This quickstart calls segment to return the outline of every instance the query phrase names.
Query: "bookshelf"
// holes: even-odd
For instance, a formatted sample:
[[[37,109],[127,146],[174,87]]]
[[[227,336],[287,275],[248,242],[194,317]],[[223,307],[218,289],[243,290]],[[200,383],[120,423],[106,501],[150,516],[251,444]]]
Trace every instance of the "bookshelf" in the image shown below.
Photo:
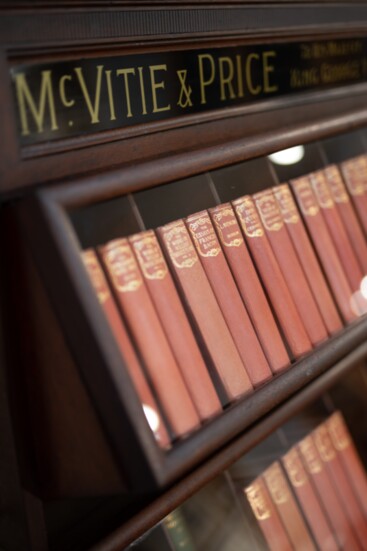
[[[241,3],[191,6],[175,2],[163,7],[155,3],[119,4],[109,9],[84,3],[70,8],[60,1],[56,10],[41,4],[29,10],[19,2],[12,7],[0,6],[2,37],[1,86],[4,149],[1,156],[2,248],[6,267],[2,280],[2,332],[6,394],[1,412],[4,446],[2,481],[17,513],[4,528],[4,542],[14,541],[13,549],[122,550],[181,505],[188,526],[195,526],[195,505],[200,509],[199,491],[211,495],[212,486],[224,487],[237,504],[233,514],[245,526],[251,516],[240,511],[230,474],[242,457],[261,457],[261,447],[277,438],[286,425],[317,404],[324,416],[338,406],[355,423],[357,411],[365,416],[361,395],[350,405],[355,388],[365,388],[367,319],[361,317],[253,393],[228,407],[218,416],[165,452],[159,449],[146,423],[135,391],[82,264],[80,250],[160,225],[294,178],[367,152],[364,61],[367,13],[364,3],[283,3],[279,6]],[[315,44],[342,44],[352,68],[356,56],[362,72],[337,82],[295,92],[274,84],[272,58]],[[110,92],[117,83],[109,80],[121,57],[125,67],[135,67],[135,77],[151,74],[152,94],[145,107],[140,79],[140,109],[152,110],[151,118],[114,123]],[[164,95],[173,77],[168,68],[192,67],[194,55],[201,59],[201,87],[192,101],[199,106],[188,113],[176,110],[169,116],[154,115],[174,100]],[[235,63],[219,60],[240,55],[249,69],[256,60],[261,71],[246,77],[249,91],[260,85],[262,97],[243,101],[237,81],[236,101],[228,104],[233,86],[223,72]],[[304,160],[287,168],[271,163],[268,154],[300,144],[304,145]],[[127,104],[129,77],[121,72],[127,112],[137,110],[136,97]],[[212,93],[226,96],[207,108],[199,108],[214,81]],[[101,111],[97,111],[99,68],[103,64],[105,81],[100,85]],[[158,542],[167,541],[167,528],[161,524],[153,536]],[[365,460],[367,443],[357,434],[358,449]],[[74,108],[80,98],[75,91],[75,82],[80,84],[84,104]],[[87,125],[88,118],[102,121],[101,127]],[[250,532],[261,547],[261,538],[253,527]],[[223,534],[222,550],[233,540]],[[96,103],[90,102],[93,83]],[[189,94],[188,88],[182,85],[181,93]]]

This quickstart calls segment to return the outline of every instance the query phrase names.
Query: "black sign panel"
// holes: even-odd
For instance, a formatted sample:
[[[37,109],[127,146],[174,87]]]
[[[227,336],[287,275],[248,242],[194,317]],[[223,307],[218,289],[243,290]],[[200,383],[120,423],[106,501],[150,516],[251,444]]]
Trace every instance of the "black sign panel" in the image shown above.
[[[321,89],[365,81],[367,77],[367,38],[356,38],[325,41],[260,45],[155,53],[64,61],[50,64],[19,65],[12,68],[11,72],[21,145],[26,145],[151,122],[217,109],[226,109],[288,94]]]

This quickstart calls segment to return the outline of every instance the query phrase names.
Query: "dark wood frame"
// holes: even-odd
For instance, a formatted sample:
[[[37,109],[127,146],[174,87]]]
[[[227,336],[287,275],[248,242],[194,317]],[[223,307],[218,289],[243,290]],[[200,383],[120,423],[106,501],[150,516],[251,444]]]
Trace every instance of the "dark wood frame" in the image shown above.
[[[349,3],[338,0],[332,11],[326,0],[315,6],[312,2],[280,1],[269,8],[282,11],[282,18],[264,25],[262,0],[250,5],[236,0],[225,8],[228,15],[217,30],[213,25],[212,13],[222,7],[220,2],[196,2],[201,14],[196,27],[183,27],[176,15],[182,9],[197,9],[191,3],[171,1],[166,6],[178,26],[170,35],[154,33],[148,24],[165,3],[127,2],[123,0],[106,9],[102,2],[80,2],[76,5],[60,0],[57,4],[57,17],[53,11],[55,4],[44,2],[30,9],[21,3],[0,2],[0,74],[2,78],[0,113],[2,124],[0,131],[2,146],[0,166],[2,201],[21,197],[15,209],[64,331],[122,471],[128,474],[135,490],[168,486],[181,479],[148,507],[95,549],[99,551],[120,550],[202,486],[341,377],[362,358],[366,358],[367,321],[363,319],[355,323],[250,397],[232,406],[220,417],[178,445],[167,456],[159,450],[147,426],[107,325],[102,315],[80,260],[80,250],[67,214],[69,210],[269,153],[275,150],[357,128],[367,123],[366,83],[325,92],[311,92],[286,101],[280,100],[198,116],[88,137],[20,150],[17,140],[9,77],[9,65],[17,59],[43,60],[122,50],[126,52],[208,46],[317,37],[349,37],[367,33],[367,5],[361,1]],[[40,514],[40,503],[21,504],[22,485],[15,467],[9,470],[8,492],[18,488],[17,505],[25,525]],[[37,525],[30,535],[34,548],[46,548],[46,538]],[[9,415],[1,410],[0,415],[9,448],[13,446]],[[140,21],[130,28],[126,14],[139,8],[144,13]],[[71,36],[67,22],[76,13],[81,21]],[[111,18],[118,18],[119,36],[111,34],[108,23]],[[236,15],[236,10],[249,22],[245,29]],[[65,181],[76,174],[87,175],[71,183]],[[124,442],[128,436],[132,449],[127,456]],[[308,27],[298,7],[302,5],[302,13],[307,13]],[[37,30],[42,27],[46,30],[41,36]],[[119,386],[114,383],[118,372]],[[34,187],[39,189],[29,198]],[[34,525],[42,523],[39,516]],[[139,167],[132,165],[139,160]]]

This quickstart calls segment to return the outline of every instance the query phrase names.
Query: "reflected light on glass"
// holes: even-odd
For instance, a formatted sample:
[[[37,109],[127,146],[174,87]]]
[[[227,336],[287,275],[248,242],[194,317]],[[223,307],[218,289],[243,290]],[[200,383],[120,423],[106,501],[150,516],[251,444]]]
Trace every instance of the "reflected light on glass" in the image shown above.
[[[364,276],[362,280],[361,279],[360,289],[363,296],[367,301],[367,276]]]
[[[153,432],[155,432],[158,430],[160,422],[159,417],[155,410],[149,406],[145,404],[143,404],[143,409],[147,420],[150,427]]]
[[[268,157],[274,164],[283,165],[290,165],[295,164],[302,160],[304,156],[305,151],[303,146],[299,145],[294,147],[279,151],[269,155]]]

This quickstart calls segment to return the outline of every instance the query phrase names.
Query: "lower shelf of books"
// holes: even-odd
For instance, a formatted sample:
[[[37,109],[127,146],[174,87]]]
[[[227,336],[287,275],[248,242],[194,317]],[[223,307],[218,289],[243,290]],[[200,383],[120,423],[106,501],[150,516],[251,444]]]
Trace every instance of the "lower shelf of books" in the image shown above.
[[[325,394],[305,408],[166,516],[157,524],[129,545],[125,545],[127,533],[123,527],[94,549],[98,551],[116,550],[153,551],[231,551],[235,549],[241,551],[328,550],[366,550],[367,534],[367,476],[364,465],[367,459],[366,432],[367,408],[364,397],[367,390],[367,371],[364,364],[356,366]],[[146,511],[147,519],[151,511],[158,505],[153,503]]]

